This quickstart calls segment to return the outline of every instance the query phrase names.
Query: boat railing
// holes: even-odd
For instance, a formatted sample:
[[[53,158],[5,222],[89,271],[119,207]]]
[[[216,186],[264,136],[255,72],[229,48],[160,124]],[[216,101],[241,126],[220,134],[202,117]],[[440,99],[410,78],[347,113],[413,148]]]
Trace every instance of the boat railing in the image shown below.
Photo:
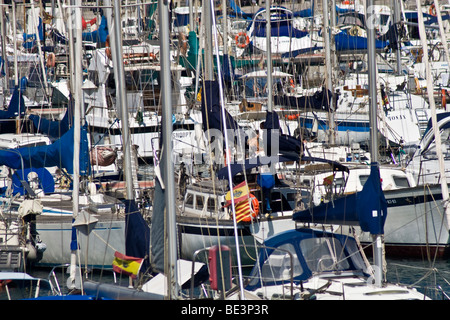
[[[52,267],[47,277],[48,282],[50,283],[50,287],[51,291],[54,296],[63,296],[67,294],[64,288],[68,288],[60,285],[60,281],[67,281],[69,274],[67,271],[71,264],[69,263],[57,265]],[[81,268],[77,266],[76,277],[80,278],[78,287],[79,286],[82,291],[82,283],[86,280],[80,279],[86,275],[93,275],[96,271],[103,275],[105,271],[109,271],[113,274],[111,276],[107,276],[104,278],[111,278],[113,283],[118,283],[115,272],[111,269]],[[60,278],[62,274],[62,279]],[[79,281],[77,279],[76,283]]]
[[[284,280],[289,284],[289,288],[290,295],[285,295],[290,299],[294,299],[294,283],[293,279],[294,275],[294,255],[288,250],[260,245],[258,247],[259,253],[261,250],[280,251],[284,256],[289,258],[289,267],[288,269],[289,273]],[[190,299],[198,299],[194,297],[194,287],[195,265],[196,262],[201,261],[197,258],[203,253],[207,253],[212,247],[205,248],[199,249],[193,254],[190,284],[191,284],[189,296]],[[232,288],[225,292],[223,292],[223,296],[225,299],[232,294],[233,294],[241,289],[238,283],[232,287]],[[244,279],[244,286],[248,285],[253,279],[257,280],[252,273]],[[202,292],[208,299],[208,288],[202,284]],[[235,269],[238,267],[232,263],[231,270]],[[262,279],[261,269],[259,269],[259,277]],[[256,260],[256,264],[260,265],[259,264],[259,255]],[[245,243],[238,246],[244,248],[246,247]],[[206,259],[209,263],[211,259],[207,258]],[[225,267],[221,271],[226,272]],[[279,280],[281,279],[274,279],[274,281]],[[209,290],[213,291],[210,287]],[[221,275],[225,278],[226,276]],[[232,277],[233,280],[233,274]]]

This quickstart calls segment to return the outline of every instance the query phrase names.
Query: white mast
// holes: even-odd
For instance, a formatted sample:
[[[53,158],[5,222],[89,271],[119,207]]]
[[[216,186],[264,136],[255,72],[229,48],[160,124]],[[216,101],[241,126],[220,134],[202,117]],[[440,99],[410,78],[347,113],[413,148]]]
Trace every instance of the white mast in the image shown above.
[[[170,38],[168,0],[163,0],[159,2],[160,37],[161,77],[161,95],[163,119],[162,130],[163,142],[162,161],[164,161],[164,174],[166,214],[167,219],[168,249],[168,262],[167,279],[168,299],[177,299],[179,295],[179,287],[177,279],[178,275],[177,264],[177,246],[176,237],[177,233],[175,201],[174,168],[171,160],[172,150],[172,108],[170,58],[169,36]]]
[[[267,66],[267,91],[268,95],[267,106],[267,110],[272,113],[273,105],[273,101],[272,103],[273,95],[273,86],[272,69],[273,69],[272,65],[271,42],[271,16],[270,14],[271,0],[266,0],[266,44]]]
[[[328,4],[328,0],[322,0],[323,12],[323,24],[324,22],[323,35],[325,48],[325,52],[326,76],[327,88],[331,93],[331,106],[328,113],[329,119],[329,143],[333,145],[335,144],[335,130],[334,109],[334,105],[332,79],[331,53],[331,43],[330,39],[331,35],[329,24]]]
[[[73,169],[73,189],[72,193],[73,203],[73,220],[75,221],[78,215],[79,209],[79,176],[80,140],[80,128],[82,101],[82,51],[82,38],[81,15],[81,8],[77,7],[73,7],[74,13],[70,16],[75,18],[75,22],[71,19],[69,19],[69,29],[72,30],[72,38],[75,36],[75,48],[72,52],[75,56],[73,57],[74,65],[71,67],[74,68],[74,73],[73,86],[75,99],[74,114],[74,122],[73,126],[74,130],[74,146]],[[77,248],[71,248],[70,281],[72,287],[75,287],[76,269]],[[71,47],[73,42],[71,38]],[[71,4],[75,4],[73,0]],[[73,31],[75,27],[75,35]]]

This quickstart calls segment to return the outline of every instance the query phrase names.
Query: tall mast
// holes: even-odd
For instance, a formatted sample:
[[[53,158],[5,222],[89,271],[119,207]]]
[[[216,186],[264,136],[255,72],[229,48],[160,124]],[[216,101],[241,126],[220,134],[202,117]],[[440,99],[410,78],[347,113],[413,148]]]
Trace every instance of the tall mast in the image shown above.
[[[164,164],[164,171],[165,197],[167,224],[168,246],[167,245],[168,254],[167,279],[168,299],[177,299],[179,291],[177,277],[177,250],[176,241],[177,229],[176,224],[174,168],[171,158],[172,152],[172,108],[171,85],[171,76],[170,65],[171,67],[169,40],[170,35],[169,24],[168,0],[160,0],[159,5],[160,33],[161,83],[162,118],[163,122],[162,127],[163,146],[162,157]]]
[[[329,144],[335,144],[335,127],[334,122],[335,124],[334,115],[334,98],[332,83],[332,75],[331,52],[331,45],[330,36],[331,36],[329,24],[328,4],[328,0],[323,0],[322,4],[323,8],[323,16],[324,30],[323,34],[325,49],[325,58],[326,70],[327,70],[326,74],[327,88],[331,93],[331,106],[328,113],[329,119]]]
[[[79,209],[79,189],[80,183],[79,179],[80,175],[79,169],[80,151],[80,140],[82,97],[82,54],[82,38],[81,15],[81,8],[77,7],[73,7],[74,13],[70,16],[74,18],[75,21],[69,18],[69,29],[72,30],[71,35],[72,37],[70,46],[72,46],[75,37],[75,42],[74,49],[70,52],[75,56],[70,60],[75,63],[71,67],[73,70],[72,88],[74,93],[74,100],[75,104],[74,109],[74,122],[73,126],[74,130],[74,145],[73,168],[73,189],[72,193],[73,203],[73,220],[75,221],[78,215]],[[74,241],[71,245],[71,254],[70,275],[71,285],[74,286],[75,282],[76,265],[78,246],[77,241]],[[75,5],[75,0],[72,0],[72,5]]]
[[[126,185],[126,199],[129,200],[135,199],[135,196],[133,186],[133,181],[131,159],[131,141],[129,127],[127,102],[126,101],[125,74],[123,62],[122,34],[121,23],[121,10],[120,1],[115,0],[111,11],[111,0],[105,0],[105,11],[108,22],[108,27],[110,30],[110,37],[112,58],[114,67],[114,76],[116,88],[116,107],[120,115],[122,129],[124,156],[124,166]]]
[[[366,8],[366,19],[368,23],[367,29],[368,65],[369,93],[369,112],[370,134],[370,143],[371,165],[374,166],[378,166],[378,141],[377,118],[377,110],[378,106],[377,101],[377,76],[376,78],[377,71],[375,45],[375,27],[369,22],[373,21],[372,17],[375,13],[373,9],[373,0],[368,0]],[[374,234],[372,235],[374,242],[374,263],[376,267],[374,271],[375,283],[376,286],[380,287],[382,283],[383,255],[382,238],[382,234]]]
[[[268,95],[267,106],[267,110],[272,113],[273,107],[273,83],[272,72],[273,68],[272,65],[271,42],[271,18],[270,14],[271,0],[266,0],[266,43],[267,65],[267,89]]]

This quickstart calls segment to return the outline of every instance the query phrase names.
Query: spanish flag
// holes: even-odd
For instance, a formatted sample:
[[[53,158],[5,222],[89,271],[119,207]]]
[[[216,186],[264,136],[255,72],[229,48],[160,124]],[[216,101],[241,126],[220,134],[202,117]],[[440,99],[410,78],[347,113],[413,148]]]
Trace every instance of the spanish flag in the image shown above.
[[[246,180],[233,188],[233,192],[234,202],[236,204],[243,201],[248,199],[250,194],[248,186],[246,182]],[[225,197],[226,203],[224,207],[230,206],[232,202],[231,201],[231,192],[229,191],[226,195]]]
[[[116,251],[114,255],[115,257],[112,263],[113,267],[113,271],[122,274],[127,275],[134,279],[136,278],[138,274],[143,261],[143,258],[139,258],[128,256]]]

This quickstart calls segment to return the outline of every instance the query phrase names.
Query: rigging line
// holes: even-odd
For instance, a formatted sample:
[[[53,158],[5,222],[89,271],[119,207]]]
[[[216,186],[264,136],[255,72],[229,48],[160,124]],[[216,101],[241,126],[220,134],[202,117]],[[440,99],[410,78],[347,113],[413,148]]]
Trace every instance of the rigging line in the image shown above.
[[[252,260],[252,261],[256,261],[256,257],[255,259],[248,250],[246,243],[244,242],[244,238],[243,231],[241,228],[240,232],[240,236],[242,240],[243,245],[242,245],[248,258]],[[256,241],[255,237],[252,237],[254,241],[255,246],[254,247],[256,250]],[[257,257],[257,254],[256,255]]]

